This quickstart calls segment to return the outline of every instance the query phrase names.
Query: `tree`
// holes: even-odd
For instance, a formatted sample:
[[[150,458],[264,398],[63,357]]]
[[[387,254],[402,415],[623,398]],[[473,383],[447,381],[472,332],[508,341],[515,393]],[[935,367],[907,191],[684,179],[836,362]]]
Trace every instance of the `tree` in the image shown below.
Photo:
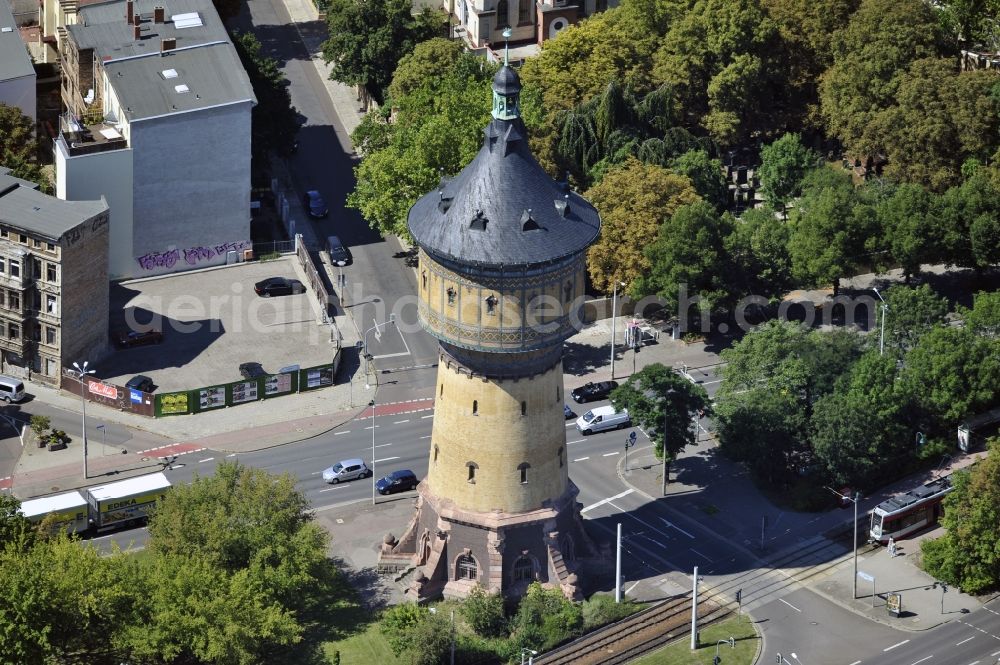
[[[959,313],[963,319],[966,327],[978,335],[991,339],[1000,338],[1000,292],[984,292],[975,293],[973,307],[971,309],[960,308]]]
[[[787,292],[791,285],[791,263],[788,255],[789,231],[788,224],[778,218],[774,210],[766,206],[747,210],[734,222],[732,232],[726,239],[726,250],[737,270],[738,276],[750,294],[767,298],[773,303]]]
[[[654,242],[646,245],[644,253],[651,267],[635,282],[631,292],[634,297],[641,297],[654,294],[665,301],[666,307],[686,325],[691,326],[696,315],[700,313],[702,319],[712,313],[724,310],[728,305],[734,290],[729,258],[726,253],[725,240],[731,233],[732,220],[728,215],[720,216],[711,204],[700,201],[678,209],[669,221],[661,226]],[[692,311],[690,305],[699,302],[698,311]]]
[[[583,194],[600,212],[603,223],[601,237],[588,251],[588,271],[595,289],[610,294],[615,283],[624,282],[630,289],[644,272],[650,271],[650,262],[642,250],[680,207],[698,200],[690,181],[686,178],[671,173],[662,167],[644,164],[633,158],[608,171],[601,182]]]
[[[645,431],[654,441],[654,448],[657,456],[662,459],[666,456],[667,474],[669,474],[669,465],[686,446],[696,443],[697,429],[692,428],[692,420],[697,416],[710,415],[711,405],[704,388],[691,383],[674,371],[659,363],[655,363],[645,367],[611,392],[610,399],[617,412],[627,408],[631,420]]]
[[[291,153],[299,126],[296,109],[291,105],[291,98],[276,59],[263,55],[261,43],[253,33],[233,32],[233,43],[251,82],[257,102],[252,111],[252,156],[256,165],[268,164],[270,152],[286,155]]]
[[[356,186],[347,199],[348,205],[360,210],[368,224],[382,235],[410,236],[406,224],[408,210],[418,198],[438,186],[442,177],[455,175],[474,157],[482,143],[482,130],[490,118],[490,83],[495,69],[482,63],[475,55],[463,53],[450,68],[424,80],[420,87],[412,88],[402,78],[398,90],[409,90],[392,99],[397,108],[395,121],[391,125],[381,118],[362,123],[351,138],[357,143],[365,141],[366,152],[361,164],[355,168]],[[436,57],[437,50],[431,48],[415,53],[406,67],[420,69],[423,57]]]
[[[327,10],[329,36],[322,48],[325,61],[331,65],[330,78],[354,86],[362,86],[381,103],[395,70],[401,58],[412,51],[417,43],[442,35],[447,21],[443,13],[426,8],[414,15],[411,0],[331,0]]]
[[[0,551],[5,547],[9,547],[17,551],[28,549],[33,542],[35,534],[31,524],[20,512],[20,501],[10,494],[0,494]]]
[[[503,597],[498,593],[489,593],[479,586],[475,586],[461,606],[461,610],[464,617],[475,632],[484,637],[500,637],[505,632],[506,624]]]
[[[34,128],[31,118],[23,114],[20,108],[0,103],[0,166],[10,169],[10,175],[39,184],[45,192],[51,192],[51,185],[44,176],[35,158],[38,148],[33,133]]]
[[[786,133],[782,137],[767,145],[761,150],[761,163],[759,170],[762,187],[768,195],[769,202],[784,212],[788,202],[801,193],[801,186],[807,172],[817,165],[818,156],[802,144],[799,135],[794,133]]]
[[[288,608],[307,608],[326,566],[326,533],[313,522],[307,499],[295,488],[295,479],[287,474],[278,476],[234,462],[220,464],[213,477],[196,477],[191,484],[175,486],[158,508],[149,525],[150,539],[148,549],[158,555],[197,559],[230,575],[245,574],[250,577],[247,581],[263,599],[275,599]]]
[[[860,200],[848,176],[837,174],[827,168],[820,168],[807,176],[799,203],[790,216],[791,234],[789,245],[793,276],[800,284],[815,286],[832,283],[835,296],[838,291],[840,278],[849,274],[860,265],[866,243],[874,234],[871,212]]]
[[[423,618],[428,613],[427,609],[413,603],[402,603],[390,607],[383,613],[379,622],[379,629],[385,635],[394,654],[398,657],[411,646],[411,633],[413,629]]]
[[[953,473],[951,477],[954,488],[944,501],[944,513],[940,521],[946,532],[940,538],[924,541],[921,546],[925,568],[933,576],[960,587],[965,593],[976,594],[995,589],[1000,581],[1000,518],[1000,440],[992,439],[987,457],[969,469]]]
[[[932,212],[934,201],[932,195],[919,184],[903,184],[896,188],[891,195],[875,206],[882,237],[882,243],[888,250],[891,262],[902,269],[905,281],[909,283],[911,276],[920,272],[922,264],[930,262],[942,254],[940,224]]]
[[[711,158],[705,150],[690,150],[671,160],[669,166],[670,170],[689,179],[692,183],[697,194],[704,200],[712,204],[720,211],[724,210],[728,202],[728,186],[722,175],[722,165],[720,160]]]
[[[885,344],[887,348],[897,350],[896,357],[902,357],[906,351],[914,347],[924,335],[935,327],[944,323],[948,310],[948,301],[934,292],[925,284],[918,288],[913,288],[901,285],[893,286],[882,294],[887,304],[887,310],[885,330]]]
[[[922,0],[863,0],[847,26],[833,35],[833,65],[823,74],[820,86],[821,111],[829,134],[838,137],[850,155],[871,157],[885,150],[885,140],[878,134],[879,125],[874,122],[879,113],[893,105],[902,77],[910,63],[918,59],[937,55],[937,24],[932,7]]]
[[[394,100],[401,99],[427,85],[429,81],[440,83],[446,73],[452,70],[461,58],[464,48],[460,42],[438,37],[416,44],[412,52],[403,55],[393,73],[389,90],[390,98]]]
[[[518,609],[512,621],[512,631],[511,640],[515,646],[524,646],[540,651],[546,650],[580,634],[583,626],[582,610],[578,604],[566,599],[559,588],[544,589],[539,582],[531,582],[519,604]]]
[[[961,185],[949,189],[939,198],[935,216],[940,219],[943,230],[942,252],[944,260],[954,265],[972,268],[981,274],[997,261],[996,253],[997,245],[990,245],[991,229],[995,228],[995,222],[1000,216],[1000,182],[995,182],[991,177],[989,169],[981,167],[974,169]]]
[[[776,486],[795,472],[796,467],[810,455],[808,434],[809,418],[802,404],[788,391],[772,392],[761,389],[739,394],[727,394],[724,399],[718,399],[715,411],[721,451],[732,460],[745,464],[753,476],[771,486]]]
[[[902,379],[908,392],[927,415],[936,430],[941,432],[952,430],[957,422],[963,418],[990,408],[1000,395],[1000,341],[979,337],[972,330],[940,325],[927,332],[906,356]]]

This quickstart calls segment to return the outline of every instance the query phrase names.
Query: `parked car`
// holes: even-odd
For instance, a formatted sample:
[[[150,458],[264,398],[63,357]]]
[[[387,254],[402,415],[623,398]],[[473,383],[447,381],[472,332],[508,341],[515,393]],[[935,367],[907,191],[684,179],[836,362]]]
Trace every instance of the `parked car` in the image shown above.
[[[130,348],[143,345],[158,344],[163,341],[163,333],[158,330],[153,329],[144,331],[128,330],[117,333],[114,338],[117,345],[121,348]]]
[[[239,371],[242,377],[246,379],[253,379],[266,376],[267,372],[263,368],[261,364],[257,362],[247,362],[239,365]]]
[[[376,482],[376,489],[380,494],[385,495],[412,490],[416,488],[419,482],[414,472],[407,470],[398,470],[387,475]]]
[[[582,434],[587,435],[597,432],[613,429],[619,429],[632,426],[631,420],[627,409],[617,413],[613,407],[609,405],[595,408],[587,412],[576,421],[576,427]]]
[[[124,385],[128,388],[139,390],[145,393],[150,393],[154,392],[156,386],[150,377],[143,375],[135,375]]]
[[[361,459],[355,458],[341,461],[324,470],[322,474],[324,481],[330,484],[336,484],[340,482],[369,477],[372,473]]]
[[[571,396],[574,401],[581,403],[608,398],[611,391],[618,387],[618,383],[614,381],[604,381],[602,382],[590,382],[572,391]]]
[[[566,420],[574,419],[576,416],[575,412],[571,409],[568,405],[564,404],[564,416]]]
[[[305,287],[300,281],[281,277],[271,277],[256,283],[254,289],[258,296],[265,297],[278,296],[296,294],[305,292]]]
[[[327,249],[332,263],[337,266],[345,266],[352,262],[352,255],[348,249],[337,236],[329,236],[327,240]]]
[[[326,202],[318,191],[314,190],[308,190],[303,197],[303,206],[311,217],[316,218],[324,218],[328,216],[328,208]]]

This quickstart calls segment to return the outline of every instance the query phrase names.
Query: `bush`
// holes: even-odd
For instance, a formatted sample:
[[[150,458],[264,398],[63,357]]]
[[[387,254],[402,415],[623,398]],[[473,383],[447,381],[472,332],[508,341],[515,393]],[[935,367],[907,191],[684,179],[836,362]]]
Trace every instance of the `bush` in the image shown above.
[[[514,627],[512,641],[518,644],[532,644],[535,649],[542,650],[551,648],[582,633],[583,619],[580,606],[566,599],[559,589],[544,589],[538,582],[533,582],[522,599],[513,623]]]
[[[451,646],[451,632],[450,621],[440,612],[434,614],[425,611],[419,621],[410,629],[408,638],[410,661],[413,665],[438,665],[443,661]]]
[[[625,599],[620,603],[616,603],[612,594],[596,594],[582,604],[582,610],[584,632],[589,631],[601,626],[615,622],[628,616],[640,609],[638,605],[629,599]]]
[[[463,615],[470,626],[476,633],[484,637],[500,637],[505,633],[506,625],[503,600],[499,594],[491,594],[477,586],[463,603],[461,609]]]
[[[379,623],[380,631],[385,635],[394,654],[398,656],[410,647],[410,632],[429,611],[411,603],[404,603],[390,607],[384,612]]]

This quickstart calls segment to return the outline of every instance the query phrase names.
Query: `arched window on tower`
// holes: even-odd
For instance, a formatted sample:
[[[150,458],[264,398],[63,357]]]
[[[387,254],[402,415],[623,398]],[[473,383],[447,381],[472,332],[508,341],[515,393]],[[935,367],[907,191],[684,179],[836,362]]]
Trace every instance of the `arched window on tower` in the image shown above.
[[[522,417],[526,415],[526,401],[522,401],[521,404],[521,415]]]
[[[498,302],[497,298],[492,294],[491,294],[485,299],[485,303],[487,308],[487,314],[495,314],[496,306]]]
[[[524,463],[519,464],[517,468],[520,474],[520,484],[527,484],[527,471],[531,466],[526,462],[522,462]]]
[[[472,407],[472,414],[474,415],[478,415],[478,402],[477,400],[473,400]]]
[[[561,447],[558,452],[558,456],[559,466],[561,469],[564,465],[564,458],[563,460],[564,452],[564,448]]]
[[[454,304],[455,302],[456,292],[451,286],[446,290],[447,300],[448,304]]]
[[[497,21],[497,28],[501,29],[509,26],[509,5],[507,0],[499,0],[496,11]]]
[[[471,580],[478,580],[478,566],[471,554],[466,553],[459,556],[456,562],[456,579]]]
[[[467,482],[474,484],[475,482],[475,477],[478,466],[475,462],[470,461],[466,463],[468,470],[468,475]]]
[[[436,463],[438,459],[439,451],[439,446],[435,444],[433,450],[433,461]]]
[[[527,581],[531,581],[534,577],[534,566],[530,558],[526,555],[522,555],[513,563],[513,574],[514,582]]]

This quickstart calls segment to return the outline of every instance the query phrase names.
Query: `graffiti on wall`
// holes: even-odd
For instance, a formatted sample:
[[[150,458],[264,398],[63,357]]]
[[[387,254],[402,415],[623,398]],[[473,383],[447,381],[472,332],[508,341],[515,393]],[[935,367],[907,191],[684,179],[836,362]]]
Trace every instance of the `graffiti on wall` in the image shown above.
[[[183,249],[171,249],[160,252],[151,252],[136,258],[140,268],[146,271],[160,269],[171,269],[182,259],[186,265],[195,266],[202,262],[211,260],[220,256],[224,256],[231,251],[241,252],[242,250],[252,248],[249,240],[242,240],[223,243],[212,246],[200,246]]]

